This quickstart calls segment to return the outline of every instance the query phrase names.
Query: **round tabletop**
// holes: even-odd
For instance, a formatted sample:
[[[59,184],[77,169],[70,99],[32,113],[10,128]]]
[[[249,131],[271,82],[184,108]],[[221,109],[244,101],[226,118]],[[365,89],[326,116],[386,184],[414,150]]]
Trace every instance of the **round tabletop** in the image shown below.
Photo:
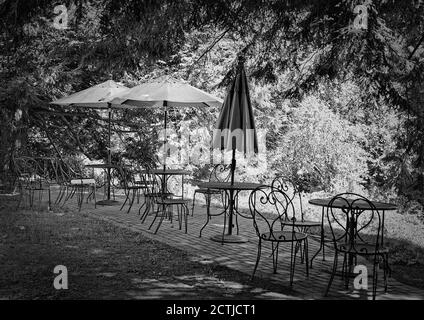
[[[122,168],[123,166],[124,165],[110,164],[87,164],[89,165],[85,165],[85,167],[94,168]]]
[[[253,190],[264,186],[263,184],[246,182],[234,182],[232,185],[231,182],[202,182],[197,185],[201,188],[209,189],[230,190]]]
[[[147,172],[158,175],[188,175],[192,172],[186,170],[178,169],[165,169],[167,170],[159,169],[154,169]]]
[[[371,201],[377,210],[396,210],[397,206],[394,204],[381,202]],[[309,204],[325,207],[329,207],[331,202],[332,198],[326,198],[322,199],[313,199],[309,200]],[[372,209],[369,203],[363,200],[356,200],[354,204],[354,208],[361,210],[370,210]],[[343,199],[337,199],[331,203],[331,207],[336,208],[341,208],[346,207],[346,201]],[[350,206],[354,200],[352,199],[346,199],[349,203]]]

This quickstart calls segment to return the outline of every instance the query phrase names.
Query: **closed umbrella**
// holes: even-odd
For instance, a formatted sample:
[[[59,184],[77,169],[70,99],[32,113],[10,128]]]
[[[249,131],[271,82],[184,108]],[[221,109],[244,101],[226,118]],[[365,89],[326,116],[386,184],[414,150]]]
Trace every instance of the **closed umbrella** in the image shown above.
[[[235,77],[228,91],[214,130],[213,144],[214,148],[218,148],[222,150],[232,150],[231,175],[231,183],[234,184],[234,173],[236,165],[235,152],[237,150],[244,154],[258,153],[258,145],[253,114],[253,110],[251,104],[246,74],[244,68],[244,57],[239,57],[237,69]]]
[[[235,77],[228,91],[214,130],[213,147],[223,150],[232,150],[231,173],[231,185],[234,186],[234,174],[236,166],[235,151],[237,150],[244,154],[258,153],[258,145],[252,108],[250,98],[247,79],[244,67],[244,59],[241,55],[239,58]],[[234,189],[230,187],[229,206],[229,225],[227,238],[231,239],[232,233],[232,223],[234,207]]]
[[[112,80],[109,80],[73,94],[51,102],[51,104],[66,106],[72,106],[84,108],[107,109],[108,113],[108,165],[111,165],[111,116],[112,100],[128,91],[128,88]],[[112,204],[115,202],[110,199],[110,182],[111,178],[110,173],[110,168],[108,168],[107,187],[108,185],[107,194],[107,200],[98,202],[98,204],[103,204],[107,205]]]
[[[139,85],[132,88],[127,92],[113,101],[114,105],[120,104],[122,107],[129,106],[154,109],[159,108],[163,109],[164,115],[164,123],[165,137],[166,139],[167,117],[169,109],[189,107],[194,108],[217,107],[222,105],[222,100],[188,84],[170,77],[165,76],[144,84]],[[164,169],[166,169],[166,155],[164,161]]]

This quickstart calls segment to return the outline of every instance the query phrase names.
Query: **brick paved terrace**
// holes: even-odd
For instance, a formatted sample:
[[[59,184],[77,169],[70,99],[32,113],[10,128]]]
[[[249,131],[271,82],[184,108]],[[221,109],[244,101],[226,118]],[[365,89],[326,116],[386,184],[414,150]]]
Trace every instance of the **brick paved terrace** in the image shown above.
[[[211,236],[222,235],[224,221],[223,216],[213,217],[202,233],[202,237],[199,237],[199,232],[206,220],[206,208],[203,202],[197,202],[195,207],[194,214],[188,217],[188,233],[184,234],[184,229],[180,230],[176,218],[172,222],[165,219],[162,224],[157,234],[154,234],[156,224],[149,230],[153,215],[148,215],[145,222],[141,223],[138,209],[143,201],[141,196],[139,205],[135,202],[130,213],[126,212],[127,206],[120,212],[120,206],[124,199],[118,195],[119,205],[94,207],[94,202],[84,203],[81,212],[110,223],[140,233],[144,236],[185,251],[191,255],[193,260],[203,264],[218,263],[225,266],[251,275],[256,261],[258,241],[251,220],[238,217],[239,234],[247,238],[249,242],[241,243],[223,243],[212,241]],[[261,278],[281,287],[281,293],[271,298],[288,299],[371,299],[371,292],[353,290],[352,280],[348,290],[344,288],[344,283],[340,277],[335,277],[329,296],[324,298],[324,294],[330,275],[329,271],[332,267],[333,255],[330,247],[326,247],[324,261],[321,253],[313,260],[313,267],[310,271],[309,277],[306,277],[305,264],[301,264],[298,253],[293,288],[289,287],[289,272],[290,244],[281,244],[280,248],[277,273],[273,274],[270,244],[266,243],[262,247],[262,256],[255,277]],[[379,280],[377,294],[377,300],[424,299],[424,291],[399,282],[392,277],[388,279],[388,288],[387,293],[384,292],[383,285],[382,270],[379,270]],[[310,238],[309,243],[309,258],[313,256],[319,247],[318,239]],[[73,210],[78,210],[75,198],[67,201],[66,206]],[[217,206],[211,206],[211,212],[216,213],[223,210]],[[372,271],[370,263],[359,259],[360,263],[370,266],[369,275]],[[371,279],[369,279],[369,286],[371,291]]]

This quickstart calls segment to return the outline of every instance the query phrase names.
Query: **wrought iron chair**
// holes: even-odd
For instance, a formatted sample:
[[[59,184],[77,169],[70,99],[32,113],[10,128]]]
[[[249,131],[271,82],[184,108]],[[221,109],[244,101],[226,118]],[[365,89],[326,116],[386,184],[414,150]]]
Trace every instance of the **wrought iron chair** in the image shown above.
[[[291,197],[284,192],[276,183],[270,186],[257,188],[250,194],[249,201],[250,212],[253,219],[253,223],[258,239],[258,250],[256,263],[252,275],[253,280],[260,260],[262,249],[262,243],[271,243],[271,253],[273,261],[273,270],[275,274],[277,270],[279,247],[281,243],[290,243],[290,286],[293,286],[293,281],[296,262],[296,255],[303,245],[305,259],[306,275],[309,276],[308,249],[308,235],[297,230],[295,209]]]
[[[289,179],[282,177],[275,177],[272,183],[272,186],[285,192],[285,193],[289,198],[295,208],[295,220],[288,216],[287,212],[284,213],[283,222],[290,225],[294,224],[295,228],[300,232],[308,234],[309,237],[311,237],[310,230],[312,228],[321,228],[322,224],[322,221],[309,220],[305,219],[304,212],[303,208],[302,195],[298,186],[293,182]],[[304,259],[303,254],[301,254],[302,260]]]
[[[212,171],[210,173],[208,182],[228,182],[231,176],[231,165],[219,164],[214,166]],[[192,216],[194,215],[194,211],[196,195],[198,193],[203,194],[205,197],[207,209],[207,215],[209,220],[210,214],[210,204],[212,195],[220,195],[222,191],[211,189],[203,188],[199,188],[194,191],[192,206]]]
[[[65,205],[67,201],[74,197],[76,194],[77,198],[77,203],[79,211],[81,211],[84,199],[84,195],[87,191],[88,194],[86,200],[87,204],[92,197],[94,201],[94,205],[95,209],[97,200],[96,198],[97,182],[94,176],[94,172],[91,173],[91,175],[84,170],[80,163],[74,163],[68,162],[70,163],[64,163],[61,167],[62,173],[66,180],[61,182],[65,190],[61,191],[61,197],[59,198],[59,202],[64,199],[63,203],[61,207]]]
[[[188,206],[189,200],[184,198],[184,194],[178,195],[163,189],[163,181],[157,176],[152,176],[151,178],[154,182],[150,184],[152,192],[145,195],[150,202],[150,208],[154,208],[156,204],[156,210],[154,210],[154,217],[148,229],[150,230],[159,217],[159,220],[154,233],[157,233],[164,219],[167,218],[173,223],[174,209],[175,207],[177,210],[177,217],[180,231],[184,222],[185,228],[185,233],[187,233],[187,226],[189,211]],[[150,210],[146,207],[147,211],[145,211],[142,223],[145,220],[147,215]]]
[[[388,249],[384,248],[381,243],[382,223],[382,215],[372,202],[360,195],[352,193],[343,193],[333,197],[329,203],[327,210],[327,218],[331,232],[335,254],[331,276],[325,292],[326,297],[328,294],[337,270],[339,256],[343,255],[342,272],[342,277],[345,281],[345,286],[348,290],[349,283],[349,279],[352,274],[352,269],[354,264],[356,265],[358,256],[364,256],[371,260],[373,266],[372,279],[372,298],[375,299],[376,295],[378,275],[377,270],[380,262],[383,262],[383,274],[385,291],[387,291],[388,255]]]
[[[159,222],[155,230],[155,234],[157,233],[165,217],[168,217],[172,224],[174,210],[172,209],[177,207],[177,214],[180,231],[184,221],[185,228],[185,233],[187,233],[187,226],[189,211],[187,204],[188,204],[189,200],[185,199],[173,198],[169,198],[163,197],[156,200],[156,204],[158,205],[158,209],[155,214],[154,218],[149,227],[150,230],[158,217],[160,218]]]
[[[129,213],[133,205],[135,198],[139,199],[140,191],[143,191],[145,197],[146,191],[149,187],[152,182],[151,180],[146,179],[145,174],[140,170],[135,171],[125,167],[123,167],[122,172],[124,188],[124,191],[126,198],[120,209],[121,211],[128,201],[128,208],[127,213]]]
[[[146,187],[143,194],[144,200],[138,211],[140,215],[142,209],[144,208],[144,210],[140,217],[141,223],[144,223],[149,213],[153,213],[157,214],[160,209],[160,205],[157,203],[160,199],[172,197],[173,193],[169,192],[163,192],[161,187],[162,183],[158,176],[152,174],[150,168],[141,171],[141,178],[143,182]]]
[[[25,156],[14,159],[14,170],[17,172],[19,184],[19,188],[22,195],[18,204],[18,208],[27,193],[30,208],[34,210],[34,202],[35,194],[38,193],[38,206],[40,209],[44,192],[47,192],[48,196],[48,211],[51,207],[51,194],[50,185],[55,178],[52,175],[50,162],[44,162],[45,159],[41,159]]]

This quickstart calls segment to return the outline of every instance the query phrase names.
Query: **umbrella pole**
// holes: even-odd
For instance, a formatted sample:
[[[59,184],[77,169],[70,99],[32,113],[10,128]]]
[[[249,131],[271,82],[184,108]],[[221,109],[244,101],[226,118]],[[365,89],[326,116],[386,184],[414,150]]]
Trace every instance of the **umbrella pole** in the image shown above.
[[[111,161],[111,105],[112,104],[108,103],[108,164],[109,166],[107,170],[107,200],[110,200],[110,196],[111,190],[110,186],[111,178],[111,167],[110,169]]]
[[[165,109],[164,118],[164,153],[164,161],[163,168],[164,172],[166,170],[166,166],[167,150],[167,136],[166,132],[167,126],[167,101],[165,101],[164,104]]]
[[[165,112],[164,115],[164,158],[163,169],[164,173],[162,177],[162,192],[165,193],[167,192],[166,187],[167,177],[165,174],[166,168],[167,148],[167,136],[166,132],[167,124],[167,101],[164,101]]]
[[[232,235],[233,220],[234,204],[234,190],[232,189],[230,189],[230,193],[229,214],[229,220],[228,231],[228,235]],[[234,185],[234,173],[236,164],[235,155],[235,148],[233,148],[232,151],[231,171],[231,185]]]

